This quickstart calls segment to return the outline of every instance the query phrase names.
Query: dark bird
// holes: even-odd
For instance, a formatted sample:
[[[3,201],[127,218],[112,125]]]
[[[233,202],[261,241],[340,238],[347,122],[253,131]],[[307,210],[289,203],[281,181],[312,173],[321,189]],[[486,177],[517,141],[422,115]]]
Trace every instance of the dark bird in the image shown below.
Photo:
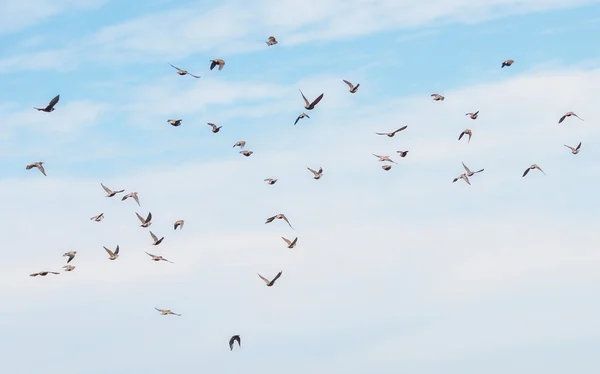
[[[59,102],[60,96],[61,95],[58,95],[52,99],[48,105],[44,108],[39,108],[35,107],[33,108],[39,111],[50,112],[51,112],[55,110],[54,106]]]
[[[267,287],[269,287],[273,286],[276,280],[282,275],[282,271],[281,271],[271,280],[270,280],[266,278],[259,274],[258,275],[266,284]]]
[[[463,173],[464,174],[460,174],[458,177],[454,178],[453,183],[454,183],[460,179],[463,179],[468,185],[472,185],[471,184],[467,175],[468,174]]]
[[[179,227],[181,231],[182,227],[183,229],[184,223],[186,221],[182,220],[177,220],[176,222],[175,220],[174,226],[174,230],[177,230],[178,226]]]
[[[215,124],[211,123],[207,123],[208,125],[212,127],[212,130],[210,130],[214,133],[218,133],[222,127],[223,126],[216,126]]]
[[[67,263],[71,262],[75,257],[77,253],[77,251],[70,251],[63,254],[63,257],[68,257]]]
[[[168,122],[168,123],[175,127],[177,127],[181,125],[182,119],[170,119],[166,121]]]
[[[506,60],[502,63],[501,69],[502,68],[511,66],[514,62],[514,60],[510,59]]]
[[[559,122],[559,124],[563,122],[567,117],[575,116],[576,117],[582,121],[584,120],[578,116],[578,115],[573,112],[570,111],[566,113],[559,119],[558,124]]]
[[[243,150],[239,152],[241,154],[246,157],[252,156],[251,155],[255,152],[247,150]]]
[[[410,151],[406,150],[408,151],[397,151],[397,152],[400,156],[401,157],[403,158],[407,156],[407,153]]]
[[[349,87],[349,92],[352,93],[356,93],[360,85],[360,83],[355,86],[350,82],[346,80],[343,80],[343,82],[347,84]]]
[[[408,126],[406,125],[392,132],[386,133],[382,133],[376,132],[377,135],[387,135],[389,137],[394,137],[395,134],[406,129]]]
[[[30,274],[30,276],[35,277],[39,275],[40,276],[45,276],[49,274],[53,274],[57,275],[61,274],[59,272],[47,271],[41,271],[36,273]]]
[[[267,218],[266,222],[264,223],[267,224],[272,222],[276,219],[282,219],[287,222],[288,225],[293,229],[292,225],[290,223],[287,218],[284,214],[277,214],[277,215]]]
[[[294,123],[294,125],[296,125],[300,119],[305,118],[309,118],[310,120],[310,118],[306,113],[302,113],[302,114],[298,116]]]
[[[484,171],[484,169],[480,169],[480,170],[474,172],[469,169],[464,163],[463,161],[462,164],[467,173],[466,173],[468,177],[470,177],[477,173]]]
[[[303,94],[301,90],[300,90],[303,100],[304,98],[305,104],[305,109],[310,110],[314,109],[315,106],[320,102],[323,97],[324,94],[323,93],[316,98],[312,103],[309,103],[309,102]]]
[[[217,59],[213,60],[209,60],[211,61],[210,70],[213,70],[217,65],[219,66],[218,70],[222,70],[225,64],[225,61],[221,59]]]
[[[464,135],[468,135],[468,142],[469,144],[472,136],[472,131],[470,129],[466,129],[459,135],[458,140],[460,141]]]
[[[297,237],[292,241],[284,237],[281,238],[287,243],[287,248],[291,249],[295,247],[297,243],[298,239],[298,237]]]
[[[156,246],[160,244],[164,239],[164,237],[162,237],[159,239],[156,235],[151,232],[153,231],[149,231],[150,234],[153,240],[153,245]]]
[[[171,64],[170,64],[173,68],[177,69],[177,74],[181,75],[179,76],[189,75],[195,78],[200,78],[200,76],[197,76],[188,72],[187,70],[181,69]]]
[[[574,148],[568,145],[563,145],[566,147],[570,149],[573,155],[574,154],[578,154],[581,146],[582,145],[581,141],[576,148]]]
[[[44,168],[43,165],[44,162],[40,161],[39,162],[35,162],[27,165],[25,170],[29,170],[35,167],[36,168],[45,176],[46,176],[46,173]]]
[[[537,164],[533,164],[528,168],[526,169],[522,176],[523,177],[524,177],[528,174],[530,170],[538,169],[539,170],[545,175],[545,173]]]
[[[308,167],[307,168],[308,170],[312,172],[314,176],[313,178],[316,180],[320,179],[323,175],[323,169],[321,168],[317,171]]]
[[[267,39],[269,40],[265,43],[269,46],[272,46],[276,44],[278,44],[278,42],[274,36],[271,36]]]
[[[434,101],[441,101],[445,100],[445,97],[442,95],[435,93],[430,95],[432,96],[430,97],[432,97]]]
[[[114,191],[110,189],[101,183],[101,185],[103,188],[107,193],[106,197],[112,197],[119,193],[125,192],[124,191],[124,189],[120,190]]]
[[[142,224],[139,226],[142,227],[146,228],[148,227],[152,224],[151,219],[152,221],[152,214],[150,211],[148,214],[146,219],[145,219],[140,215],[136,211],[136,215],[141,222]]]
[[[473,113],[466,113],[465,115],[469,116],[470,118],[474,120],[477,119],[479,111],[477,111]]]
[[[233,349],[234,343],[237,342],[239,347],[241,348],[241,339],[239,335],[234,335],[230,338],[229,343],[230,351],[234,350]]]

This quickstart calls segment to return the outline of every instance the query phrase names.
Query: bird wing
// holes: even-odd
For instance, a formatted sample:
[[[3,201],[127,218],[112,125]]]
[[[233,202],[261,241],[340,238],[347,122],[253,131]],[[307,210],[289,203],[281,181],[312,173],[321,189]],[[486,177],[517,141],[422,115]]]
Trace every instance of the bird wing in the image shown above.
[[[114,192],[107,187],[101,183],[101,185],[105,191],[109,194],[112,194],[110,193]]]
[[[138,205],[139,206],[141,207],[138,196],[137,194],[133,194],[132,196]]]
[[[282,219],[286,221],[290,227],[291,228],[293,229],[292,225],[290,223],[285,215],[282,215]]]
[[[114,254],[119,254],[119,245],[117,245],[116,250],[115,248]]]
[[[149,212],[147,217],[145,221],[143,222],[145,223],[150,222],[152,219],[152,214],[153,213]]]
[[[58,102],[60,98],[60,95],[57,95],[52,99],[46,108],[48,110],[52,109]]]
[[[523,174],[522,177],[524,177],[529,173],[530,169],[531,168],[527,168]]]
[[[156,235],[154,234],[152,233],[154,232],[149,231],[149,232],[151,236],[155,242],[159,240],[158,239]]]
[[[394,131],[392,134],[395,134],[406,129],[407,128],[407,124],[406,126],[404,126]]]
[[[287,244],[289,247],[292,243],[292,242],[286,238],[285,237],[281,237]]]
[[[575,149],[574,148],[570,146],[565,144],[564,146],[570,149],[571,151],[575,151]]]
[[[304,100],[306,105],[309,106],[310,104],[309,102],[303,94],[301,90],[300,90],[302,97]]]
[[[463,178],[468,185],[471,185],[470,181],[467,175],[465,174],[463,174]]]
[[[542,169],[541,167],[537,166],[536,168],[542,172],[544,174],[546,174]]]
[[[107,253],[111,256],[114,256],[114,253],[109,249],[105,247],[103,247]]]
[[[195,78],[202,78],[199,76],[195,75],[188,72],[187,75],[189,75]]]
[[[214,68],[217,64],[218,63],[213,60],[211,60],[210,70],[213,70]]]
[[[378,135],[386,135],[389,133],[384,133],[374,132]]]
[[[294,124],[295,126],[298,122],[302,117],[303,116],[298,116],[295,121]]]
[[[276,216],[272,216],[272,217],[267,218],[265,223],[269,223],[273,221],[274,220]]]
[[[458,140],[461,140],[462,136],[463,137],[465,133],[464,131],[459,135]]]
[[[582,144],[581,141],[576,148],[576,150],[579,150]]]
[[[324,95],[323,93],[317,97],[310,105],[314,107],[315,106],[320,102]]]
[[[282,273],[282,271],[280,271],[271,281],[271,283],[273,283],[278,279],[281,277]]]
[[[268,280],[268,279],[257,273],[260,278],[266,283],[267,283],[267,284],[271,282]]]
[[[464,161],[462,164],[465,170],[469,173],[471,173],[471,171],[464,163]]]
[[[307,168],[308,170],[312,172],[315,176],[318,176],[318,172],[308,167]]]
[[[565,115],[563,115],[559,120],[558,122],[559,124],[563,122],[567,116]]]
[[[295,245],[297,243],[298,237],[297,237],[292,241],[291,245]]]
[[[135,212],[137,213],[135,213],[138,218],[142,223],[142,224],[146,223],[146,222],[143,217],[138,214],[140,213]]]
[[[185,72],[184,70],[177,67],[169,63],[172,67],[176,69],[180,72]]]
[[[39,164],[36,165],[36,166],[45,177],[46,175],[46,173],[44,168],[43,165]]]
[[[354,87],[354,85],[350,82],[346,80],[343,80],[343,82],[344,82],[351,88],[349,89],[353,89]]]

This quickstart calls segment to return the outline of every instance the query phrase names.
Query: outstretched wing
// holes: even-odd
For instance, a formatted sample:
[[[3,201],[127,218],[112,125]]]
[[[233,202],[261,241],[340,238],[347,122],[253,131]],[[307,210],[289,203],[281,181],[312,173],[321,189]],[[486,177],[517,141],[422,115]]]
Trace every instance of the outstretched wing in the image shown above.
[[[343,80],[343,82],[347,84],[350,88],[351,89],[355,88],[354,87],[354,85],[350,82],[346,80]]]
[[[52,99],[46,108],[46,110],[50,110],[51,109],[59,102],[60,96],[61,95],[58,95]]]
[[[315,106],[320,102],[324,95],[323,93],[317,97],[310,105],[314,107]]]

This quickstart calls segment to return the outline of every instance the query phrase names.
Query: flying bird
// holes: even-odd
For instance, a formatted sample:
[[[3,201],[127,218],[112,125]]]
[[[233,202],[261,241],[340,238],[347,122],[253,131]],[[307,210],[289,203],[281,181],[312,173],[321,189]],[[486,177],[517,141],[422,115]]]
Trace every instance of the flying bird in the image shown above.
[[[140,207],[141,207],[139,200],[138,193],[139,192],[132,192],[123,196],[121,200],[124,201],[129,198],[133,198]]]
[[[95,222],[99,222],[103,220],[104,218],[104,214],[102,213],[99,214],[90,218],[90,220],[94,220]]]
[[[119,245],[117,245],[115,250],[114,252],[109,249],[105,247],[103,247],[108,254],[109,256],[109,260],[115,260],[118,258],[119,254]]]
[[[142,223],[140,226],[141,227],[147,228],[148,227],[152,224],[151,219],[152,221],[152,214],[150,211],[148,214],[146,219],[145,219],[136,212],[136,215],[138,218]]]
[[[453,183],[454,183],[460,179],[463,179],[468,185],[472,185],[471,184],[467,175],[468,174],[463,173],[464,174],[460,174],[458,177],[454,178]]]
[[[181,75],[179,76],[189,75],[195,78],[200,78],[200,76],[197,76],[188,72],[187,70],[181,69],[169,63],[171,66],[177,70],[177,74]]]
[[[292,241],[284,237],[281,237],[287,244],[288,245],[287,248],[291,249],[295,247],[298,239],[297,237]]]
[[[269,178],[264,179],[265,182],[270,185],[274,185],[277,181],[277,179]]]
[[[69,257],[67,261],[67,264],[71,262],[75,257],[77,253],[77,251],[70,251],[63,254],[63,257]]]
[[[124,191],[124,189],[120,190],[114,191],[110,189],[101,183],[101,185],[103,188],[107,193],[106,197],[112,197],[119,193],[125,192]]]
[[[40,276],[45,276],[49,274],[53,274],[57,275],[61,274],[59,272],[47,271],[41,271],[36,273],[30,274],[30,276],[35,277],[39,275]]]
[[[241,339],[239,335],[234,335],[230,338],[229,343],[230,351],[234,350],[233,349],[234,343],[237,342],[239,347],[241,348]]]
[[[219,66],[218,70],[222,70],[225,64],[225,61],[221,59],[217,59],[213,60],[209,60],[211,61],[210,70],[213,70],[217,65]]]
[[[462,131],[458,138],[459,142],[461,140],[464,135],[468,135],[468,142],[469,144],[472,136],[472,130],[468,129],[464,129],[466,130]]]
[[[578,115],[573,112],[570,111],[566,113],[559,119],[558,124],[559,122],[559,124],[563,122],[567,117],[571,117],[572,116],[576,117],[582,121],[584,120],[578,116]]]
[[[149,231],[150,234],[154,242],[153,245],[156,246],[160,244],[164,239],[164,237],[161,237],[160,239],[151,231]]]
[[[313,178],[316,180],[320,179],[323,175],[323,169],[321,168],[317,171],[314,170],[308,167],[307,168],[308,170],[312,172],[314,176]]]
[[[507,59],[509,60],[506,60],[502,63],[501,68],[507,67],[511,66],[514,62],[515,61],[511,59]]]
[[[445,99],[446,98],[442,95],[435,93],[430,95],[432,96],[430,97],[432,97],[434,101],[444,101]]]
[[[343,80],[343,82],[347,84],[349,87],[349,92],[352,93],[356,93],[360,85],[360,83],[355,86],[350,82],[346,80]]]
[[[255,152],[247,150],[243,150],[239,152],[241,154],[246,157],[252,156],[251,155]]]
[[[304,118],[308,118],[310,119],[309,115],[305,114],[307,113],[303,113],[301,114],[297,117],[297,118],[294,123],[294,125],[296,125],[300,119]]]
[[[462,164],[467,173],[466,173],[468,177],[470,177],[477,173],[484,171],[484,169],[480,169],[480,170],[474,172],[469,169],[464,163],[463,161]]]
[[[384,165],[382,165],[382,169],[386,171],[389,171],[392,167],[392,165],[386,164]]]
[[[25,170],[29,170],[35,167],[36,168],[45,176],[47,175],[43,166],[44,162],[43,161],[39,161],[27,165]]]
[[[162,315],[172,315],[181,316],[181,314],[175,313],[170,310],[166,309],[159,309],[155,307],[156,310]]]
[[[524,177],[528,174],[530,170],[538,169],[539,170],[545,175],[545,172],[536,164],[532,164],[530,167],[525,170],[522,176],[523,177]]]
[[[223,126],[216,126],[216,125],[212,123],[208,123],[206,124],[212,127],[212,130],[210,130],[214,133],[218,133],[222,127]]]
[[[177,220],[174,224],[174,230],[178,230],[177,229],[179,226],[180,230],[183,228],[184,224],[184,220]]]
[[[309,110],[313,110],[316,105],[320,102],[323,97],[324,94],[323,93],[316,98],[312,103],[309,102],[304,95],[301,90],[300,90],[303,100],[304,98],[305,104],[305,109]]]
[[[258,275],[266,284],[267,287],[269,287],[273,286],[276,280],[282,275],[282,271],[281,271],[271,280],[270,280],[266,278],[259,274]]]
[[[473,113],[466,113],[465,115],[469,116],[470,118],[474,120],[477,119],[479,111],[477,111]]]
[[[170,119],[166,121],[168,122],[168,123],[175,127],[177,127],[181,125],[182,119]]]
[[[566,147],[570,149],[573,155],[574,154],[578,154],[580,150],[580,148],[582,144],[581,141],[576,148],[574,148],[568,145],[563,145]]]
[[[272,46],[276,44],[278,44],[278,42],[274,36],[269,36],[268,41],[266,41],[266,43],[268,46]]]
[[[70,265],[66,265],[62,267],[66,270],[64,271],[68,272],[73,271],[76,267],[77,266]]]
[[[406,157],[409,151],[407,150],[405,151],[396,151],[400,156],[401,157],[403,158]]]
[[[246,141],[242,141],[244,140],[240,141],[239,141],[234,144],[233,147],[234,149],[237,146],[241,148],[242,150],[245,147],[246,143]]]
[[[385,155],[381,156],[382,155],[372,154],[380,160],[377,161],[382,162],[387,161],[389,162],[396,163],[396,162],[392,160],[389,156]]]
[[[406,125],[392,132],[386,133],[382,133],[376,132],[377,135],[387,135],[389,137],[394,137],[395,134],[406,129],[408,126]]]
[[[267,218],[265,224],[271,223],[272,222],[276,219],[282,219],[287,222],[288,225],[293,229],[293,228],[286,216],[283,214],[277,214],[277,215]]]
[[[151,254],[145,251],[146,254],[150,256],[152,261],[157,261],[155,262],[161,261],[165,261],[170,263],[174,263],[173,262],[164,258],[164,257]]]
[[[55,106],[58,102],[60,98],[60,95],[58,95],[52,99],[48,105],[44,108],[40,108],[34,107],[35,110],[46,112],[51,112],[55,110]]]

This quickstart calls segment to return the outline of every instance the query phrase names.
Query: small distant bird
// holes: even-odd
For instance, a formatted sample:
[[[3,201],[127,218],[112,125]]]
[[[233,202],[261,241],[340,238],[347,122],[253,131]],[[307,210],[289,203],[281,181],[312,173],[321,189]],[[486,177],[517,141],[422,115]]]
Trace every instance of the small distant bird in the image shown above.
[[[173,262],[166,259],[164,257],[151,254],[145,251],[146,254],[150,256],[152,261],[157,261],[155,262],[161,261],[165,261],[170,263],[174,263]]]
[[[464,174],[460,174],[458,177],[454,178],[453,183],[454,183],[460,179],[463,179],[467,184],[471,185],[471,184],[467,175],[468,174],[462,173]]]
[[[432,97],[434,101],[444,101],[445,99],[445,97],[439,94],[435,93],[430,95],[432,96],[430,97]]]
[[[168,310],[163,309],[159,309],[155,307],[156,310],[162,315],[172,315],[181,316],[181,314],[175,313],[170,310],[166,309]]]
[[[43,161],[39,161],[27,165],[25,170],[29,170],[35,167],[36,168],[45,176],[47,175],[43,166],[44,162]]]
[[[63,254],[63,257],[69,257],[67,261],[67,264],[71,262],[75,257],[77,253],[77,251],[70,251]]]
[[[200,78],[200,76],[196,76],[196,75],[190,73],[186,70],[181,69],[169,63],[171,66],[177,70],[177,74],[181,75],[179,76],[189,75],[195,78]]]
[[[168,122],[168,123],[175,127],[177,127],[181,125],[182,119],[170,119],[166,121]]]
[[[230,351],[234,350],[233,349],[234,343],[237,342],[239,347],[241,348],[241,339],[239,335],[234,335],[230,338],[229,343]]]
[[[105,247],[103,247],[108,254],[109,256],[109,260],[115,260],[118,258],[119,254],[119,245],[117,245],[115,250],[114,252],[109,249]]]
[[[247,150],[243,150],[239,152],[241,154],[246,157],[252,156],[251,155],[255,152]]]
[[[304,98],[305,104],[305,109],[309,110],[313,110],[316,105],[322,100],[324,94],[323,93],[316,98],[312,103],[309,102],[304,95],[301,90],[300,90],[303,100]]]
[[[68,272],[73,271],[76,267],[77,266],[70,265],[66,265],[62,267]]]
[[[121,200],[124,201],[129,198],[133,198],[140,207],[141,207],[139,200],[138,193],[139,192],[132,192],[123,196]]]
[[[295,247],[298,239],[297,237],[292,241],[284,237],[281,238],[286,242],[288,246],[287,248],[291,249]]]
[[[110,189],[101,183],[101,185],[103,188],[107,193],[106,197],[112,197],[119,193],[125,192],[124,191],[124,189],[120,190],[114,191]]]
[[[377,161],[382,162],[386,161],[389,162],[396,163],[396,162],[392,160],[389,156],[385,155],[381,156],[381,155],[372,154],[380,160]]]
[[[474,120],[477,119],[479,111],[477,111],[473,113],[466,113],[465,115],[469,116],[470,118]]]
[[[282,271],[281,271],[271,280],[270,280],[266,278],[259,274],[257,275],[266,283],[267,287],[269,287],[273,286],[276,280],[282,275]]]
[[[392,132],[386,133],[382,133],[376,132],[377,135],[387,135],[389,137],[394,137],[395,134],[406,129],[408,126],[406,125]]]
[[[269,178],[263,180],[265,181],[265,182],[270,185],[274,185],[277,181],[277,179]]]
[[[174,230],[178,230],[177,229],[179,226],[180,230],[183,228],[184,224],[184,220],[177,220],[174,224]]]
[[[566,113],[559,119],[558,124],[559,122],[559,124],[563,122],[567,117],[571,117],[572,116],[576,117],[582,121],[584,120],[578,116],[578,115],[573,112],[570,111]]]
[[[472,130],[468,129],[464,129],[466,130],[462,131],[458,138],[459,142],[461,140],[464,135],[468,135],[468,142],[469,144],[472,136]]]
[[[409,151],[407,150],[405,151],[396,151],[400,156],[401,157],[403,158],[406,157]]]
[[[278,44],[278,42],[274,36],[269,36],[268,41],[266,41],[266,43],[268,46],[272,46],[276,44]]]
[[[207,123],[208,125],[212,127],[212,130],[210,130],[214,133],[218,133],[222,127],[223,126],[216,126],[215,124],[211,123]]]
[[[148,214],[146,219],[145,219],[136,212],[136,215],[138,218],[142,223],[140,226],[141,227],[147,228],[148,227],[152,224],[151,219],[152,221],[152,214],[150,211]]]
[[[33,108],[39,111],[50,112],[51,112],[55,110],[54,106],[57,104],[60,98],[60,95],[58,95],[52,99],[48,105],[44,108],[39,108],[35,107]]]
[[[307,168],[308,170],[312,172],[314,176],[313,178],[316,180],[320,179],[323,175],[323,169],[321,168],[317,171],[314,170],[308,167]]]
[[[213,70],[217,65],[219,66],[218,70],[222,70],[225,64],[225,61],[221,59],[217,59],[213,60],[209,60],[211,61],[210,70]]]
[[[104,218],[104,214],[102,213],[99,214],[90,218],[90,220],[94,220],[95,222],[99,222],[103,220]]]
[[[502,63],[501,69],[502,68],[511,66],[514,62],[514,60],[510,59],[506,60]]]
[[[462,164],[467,173],[466,173],[468,177],[470,177],[477,173],[484,171],[484,169],[480,169],[480,170],[474,172],[469,169],[464,163],[463,161]]]
[[[240,141],[239,141],[234,144],[233,147],[234,149],[237,146],[241,148],[242,150],[245,147],[246,143],[246,141],[242,141],[244,140]]]
[[[310,119],[310,118],[306,113],[301,113],[303,114],[300,114],[297,118],[294,123],[294,125],[296,125],[300,119],[304,118],[308,118]]]
[[[528,174],[530,170],[538,169],[539,170],[545,175],[545,172],[536,164],[532,164],[530,167],[525,170],[522,176],[523,177],[524,177]]]
[[[159,239],[156,235],[151,232],[153,231],[149,231],[150,234],[154,242],[153,245],[156,246],[160,244],[164,239],[164,237],[162,237]]]
[[[265,224],[271,223],[272,222],[276,219],[282,219],[287,222],[288,225],[293,229],[293,228],[286,216],[283,214],[277,214],[277,215],[267,218]]]
[[[57,275],[61,274],[59,272],[47,271],[41,271],[36,273],[30,274],[30,276],[35,277],[39,275],[40,276],[45,276],[49,274],[53,274]]]
[[[382,169],[386,171],[389,171],[392,167],[392,165],[386,164],[384,165],[382,165]]]
[[[576,148],[574,148],[568,145],[563,145],[566,147],[570,149],[573,155],[574,154],[578,154],[580,150],[580,148],[582,144],[581,141]]]
[[[355,86],[350,82],[346,80],[343,80],[343,82],[347,84],[349,87],[349,92],[352,93],[356,93],[360,85],[360,83]]]

